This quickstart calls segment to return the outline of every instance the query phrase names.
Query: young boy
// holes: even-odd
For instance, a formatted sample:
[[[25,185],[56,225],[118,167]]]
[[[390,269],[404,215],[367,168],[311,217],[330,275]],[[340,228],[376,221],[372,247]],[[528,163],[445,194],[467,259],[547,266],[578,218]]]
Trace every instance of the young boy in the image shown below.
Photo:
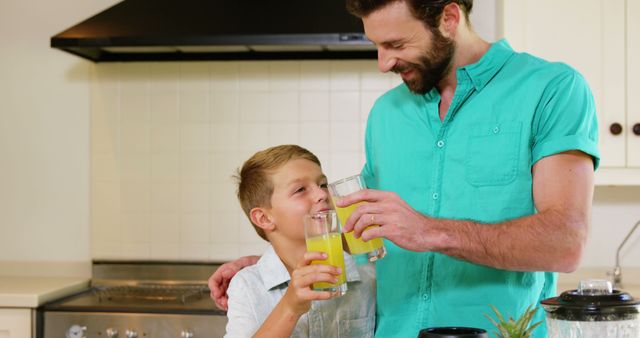
[[[245,162],[238,175],[238,198],[244,211],[259,235],[271,244],[256,264],[241,270],[231,281],[228,291],[228,320],[226,337],[373,337],[375,322],[375,271],[371,265],[356,266],[352,258],[345,253],[345,262],[348,290],[344,296],[331,298],[331,292],[312,290],[311,285],[315,282],[335,282],[340,272],[338,268],[326,265],[310,265],[311,261],[326,259],[326,253],[306,252],[303,219],[304,215],[330,209],[331,205],[327,188],[327,181],[317,157],[304,148],[294,145],[281,145],[258,152]]]

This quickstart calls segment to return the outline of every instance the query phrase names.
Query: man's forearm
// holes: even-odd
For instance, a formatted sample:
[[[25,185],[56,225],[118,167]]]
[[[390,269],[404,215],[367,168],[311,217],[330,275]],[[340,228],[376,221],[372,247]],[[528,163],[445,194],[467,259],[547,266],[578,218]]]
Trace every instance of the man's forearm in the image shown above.
[[[549,210],[537,214],[496,224],[486,224],[467,221],[440,220],[426,219],[433,231],[442,235],[440,245],[435,247],[434,251],[475,263],[501,269],[521,271],[543,271],[570,272],[576,269],[580,261],[586,239],[588,226],[588,215],[571,214]]]

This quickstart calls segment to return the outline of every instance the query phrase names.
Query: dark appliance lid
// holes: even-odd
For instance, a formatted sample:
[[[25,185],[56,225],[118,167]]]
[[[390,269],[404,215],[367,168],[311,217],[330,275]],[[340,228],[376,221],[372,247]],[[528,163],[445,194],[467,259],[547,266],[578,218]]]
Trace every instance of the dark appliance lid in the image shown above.
[[[640,318],[640,300],[636,300],[628,293],[619,290],[611,289],[611,284],[608,282],[600,284],[590,282],[591,288],[579,287],[578,289],[565,291],[560,296],[546,299],[540,303],[550,317],[555,319],[571,321],[609,321],[630,320]],[[586,282],[581,282],[582,286]]]
[[[125,0],[52,37],[51,46],[93,61],[214,60],[330,59],[375,59],[377,55],[374,45],[365,37],[361,20],[348,13],[343,0],[302,1],[295,0]]]

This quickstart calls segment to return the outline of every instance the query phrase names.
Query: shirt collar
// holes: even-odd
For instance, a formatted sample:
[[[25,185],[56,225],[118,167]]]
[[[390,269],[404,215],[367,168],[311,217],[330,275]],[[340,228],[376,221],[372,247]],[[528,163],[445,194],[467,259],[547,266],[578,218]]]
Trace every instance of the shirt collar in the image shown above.
[[[476,63],[464,66],[458,69],[458,78],[460,78],[460,72],[465,72],[470,79],[477,92],[481,90],[499,71],[505,64],[510,57],[515,54],[515,53],[511,47],[505,39],[501,39],[491,45],[491,46],[488,50]]]
[[[262,256],[256,264],[260,275],[266,289],[269,290],[288,284],[290,280],[290,276],[284,264],[280,259],[271,245],[269,246]],[[349,254],[345,253],[344,254],[347,282],[360,281],[361,278],[354,260]]]

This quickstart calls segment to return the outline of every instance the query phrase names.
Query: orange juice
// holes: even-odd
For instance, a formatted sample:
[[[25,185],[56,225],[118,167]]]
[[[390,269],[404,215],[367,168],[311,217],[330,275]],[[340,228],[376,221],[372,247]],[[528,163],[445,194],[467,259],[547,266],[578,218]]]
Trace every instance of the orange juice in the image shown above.
[[[364,241],[360,238],[355,238],[352,231],[344,234],[351,254],[361,254],[368,253],[383,247],[383,240],[380,238],[375,238],[369,241]],[[342,225],[344,225],[349,217],[358,206],[368,202],[360,202],[348,206],[344,208],[335,207],[337,215]],[[340,198],[334,196],[332,200],[336,201]],[[372,228],[371,226],[366,229]]]
[[[328,258],[326,260],[314,261],[310,264],[322,264],[335,266],[340,268],[342,272],[338,277],[338,281],[335,284],[324,282],[313,283],[313,288],[322,290],[329,289],[346,282],[345,268],[344,261],[342,242],[340,233],[329,233],[328,235],[324,235],[307,238],[306,241],[307,251],[312,252],[324,252],[328,254]]]

